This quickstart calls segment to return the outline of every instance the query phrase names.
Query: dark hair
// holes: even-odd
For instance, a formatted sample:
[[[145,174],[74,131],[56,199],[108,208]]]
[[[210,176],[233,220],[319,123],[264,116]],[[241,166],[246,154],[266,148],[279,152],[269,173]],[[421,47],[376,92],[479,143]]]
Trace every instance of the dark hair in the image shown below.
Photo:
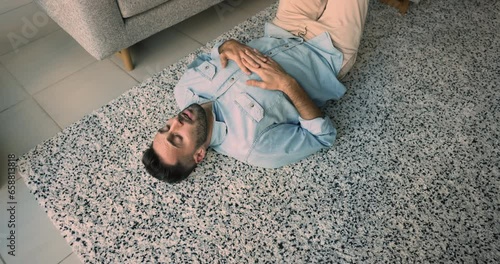
[[[170,183],[176,183],[181,181],[187,178],[191,172],[196,168],[196,164],[191,167],[187,167],[182,165],[178,162],[174,165],[169,165],[162,162],[157,154],[154,150],[151,145],[143,154],[142,161],[148,173],[159,180],[164,181]]]

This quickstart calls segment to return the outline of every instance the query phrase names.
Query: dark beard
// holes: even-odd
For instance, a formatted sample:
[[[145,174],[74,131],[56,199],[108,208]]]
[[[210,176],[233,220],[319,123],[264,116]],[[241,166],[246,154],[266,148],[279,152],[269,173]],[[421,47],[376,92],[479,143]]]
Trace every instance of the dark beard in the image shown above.
[[[195,103],[187,107],[186,109],[190,109],[196,118],[197,119],[194,121],[189,120],[183,117],[185,116],[179,114],[179,118],[182,118],[182,121],[194,124],[195,126],[195,136],[196,148],[199,148],[202,144],[206,142],[208,135],[208,120],[207,115],[204,109],[199,104]]]

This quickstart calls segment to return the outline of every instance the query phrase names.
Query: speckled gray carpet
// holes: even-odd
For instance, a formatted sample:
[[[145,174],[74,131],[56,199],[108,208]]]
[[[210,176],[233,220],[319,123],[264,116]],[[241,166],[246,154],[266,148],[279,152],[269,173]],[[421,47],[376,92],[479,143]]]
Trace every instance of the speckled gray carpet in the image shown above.
[[[349,90],[342,100],[330,104],[324,109],[338,127],[339,135],[334,147],[295,164],[278,169],[262,169],[249,166],[213,152],[192,177],[179,185],[167,185],[147,176],[140,161],[141,154],[163,122],[179,110],[174,105],[172,90],[193,54],[159,73],[32,150],[22,158],[21,173],[30,189],[81,260],[88,263],[145,263],[149,262],[198,263],[316,263],[320,262],[391,263],[500,263],[500,207],[499,203],[500,167],[500,20],[500,1],[461,1],[427,0],[411,6],[407,16],[400,16],[396,10],[372,0],[357,63],[351,73],[343,80]],[[246,41],[262,35],[263,23],[274,17],[275,5],[223,35]],[[213,41],[201,50],[207,52]]]

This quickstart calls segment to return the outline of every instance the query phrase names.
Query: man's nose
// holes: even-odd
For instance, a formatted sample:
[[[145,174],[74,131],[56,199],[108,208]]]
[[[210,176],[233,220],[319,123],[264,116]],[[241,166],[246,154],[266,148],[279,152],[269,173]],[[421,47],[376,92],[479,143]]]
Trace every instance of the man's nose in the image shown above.
[[[177,116],[176,118],[174,118],[170,128],[170,130],[175,130],[180,128],[184,125],[183,124],[178,118]]]

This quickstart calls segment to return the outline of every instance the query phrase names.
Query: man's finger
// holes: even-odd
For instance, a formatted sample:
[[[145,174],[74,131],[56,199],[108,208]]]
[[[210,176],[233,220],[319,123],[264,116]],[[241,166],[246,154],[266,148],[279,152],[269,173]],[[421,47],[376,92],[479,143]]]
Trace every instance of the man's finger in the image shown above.
[[[253,59],[254,61],[254,62],[258,64],[262,62],[266,62],[267,61],[266,57],[258,52],[258,50],[254,49],[253,53],[251,50],[245,50],[246,55]]]
[[[243,59],[241,60],[244,66],[246,66],[249,70],[257,73],[262,69],[261,65],[255,66],[247,61],[245,58],[241,58]]]
[[[264,82],[255,80],[247,80],[246,83],[247,85],[257,87],[264,89],[266,89],[266,86]]]
[[[225,68],[226,67],[228,62],[228,58],[224,55],[220,55],[220,59],[222,67],[223,68]]]
[[[255,54],[257,54],[259,59],[264,62],[267,62],[268,61],[268,57],[259,52],[258,50],[254,48],[253,50]]]
[[[247,67],[248,66],[244,63],[245,61],[245,60],[243,57],[241,60],[237,60],[236,62],[239,67],[242,71],[248,75],[252,73],[251,72]]]
[[[254,55],[249,52],[247,51],[249,50],[245,50],[241,57],[244,59],[254,67],[260,67],[259,62]]]

